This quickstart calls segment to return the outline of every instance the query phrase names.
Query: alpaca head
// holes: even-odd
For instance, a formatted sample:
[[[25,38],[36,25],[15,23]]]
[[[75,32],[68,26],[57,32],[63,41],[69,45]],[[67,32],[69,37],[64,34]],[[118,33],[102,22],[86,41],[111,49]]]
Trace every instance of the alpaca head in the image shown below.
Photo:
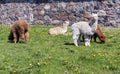
[[[99,25],[98,28],[95,33],[96,33],[99,39],[102,43],[105,43],[106,41],[106,37],[102,32],[100,29]]]
[[[102,43],[105,43],[106,41],[106,37],[105,36],[101,36],[99,37]]]
[[[98,14],[92,13],[92,17],[94,17],[97,21],[98,19]]]
[[[89,25],[92,26],[93,24],[97,24],[98,22],[97,23],[98,19],[98,14],[95,14],[93,12],[90,19],[89,17],[90,21]]]
[[[106,37],[102,32],[100,24],[97,25],[97,31],[96,29],[97,36],[98,36],[100,41],[103,43],[107,42],[106,41]]]
[[[63,26],[69,26],[70,22],[69,21],[65,21],[63,24]]]

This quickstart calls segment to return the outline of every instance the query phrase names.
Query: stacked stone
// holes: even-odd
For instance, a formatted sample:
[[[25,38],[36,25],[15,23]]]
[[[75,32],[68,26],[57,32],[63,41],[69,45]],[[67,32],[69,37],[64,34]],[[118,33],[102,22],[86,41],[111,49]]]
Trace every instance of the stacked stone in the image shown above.
[[[120,27],[120,1],[118,0],[89,0],[87,1],[69,0],[58,2],[61,0],[54,1],[56,0],[47,0],[49,1],[48,3],[44,2],[36,4],[33,0],[28,0],[31,2],[15,3],[14,2],[2,4],[0,6],[0,23],[5,24],[9,24],[13,21],[14,21],[18,19],[24,19],[28,21],[29,23],[34,24],[47,24],[45,25],[53,24],[57,25],[62,24],[63,21],[67,20],[71,21],[71,23],[77,22],[83,20],[85,20],[83,13],[85,11],[92,13],[96,13],[97,12],[99,16],[99,23],[100,23],[104,26]]]
[[[99,20],[100,23],[104,24],[104,26],[109,26],[116,27],[120,27],[120,18],[119,20],[120,16],[120,1],[118,0],[107,0],[109,1],[105,1],[101,2],[101,7],[99,9],[100,16],[99,14],[100,17]],[[99,6],[100,6],[100,5],[99,4]]]
[[[5,4],[1,4],[0,15],[1,15],[0,18],[0,23],[3,24],[10,24],[10,23],[15,21],[19,19],[23,19],[29,21],[30,21],[30,16],[32,13],[32,8],[31,8],[29,3],[7,3]]]

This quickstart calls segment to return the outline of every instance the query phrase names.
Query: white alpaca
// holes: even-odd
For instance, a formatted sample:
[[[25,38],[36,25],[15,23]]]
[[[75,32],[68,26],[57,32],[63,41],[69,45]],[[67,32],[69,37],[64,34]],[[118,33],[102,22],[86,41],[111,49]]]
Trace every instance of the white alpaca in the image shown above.
[[[67,32],[67,29],[70,23],[69,21],[66,21],[64,22],[62,27],[58,27],[50,28],[48,32],[50,34],[58,35],[59,34],[63,34]]]
[[[94,34],[97,28],[98,20],[98,15],[96,14],[92,14],[91,21],[89,22],[82,21],[72,24],[71,28],[72,28],[73,35],[73,39],[75,46],[81,45],[80,44],[80,36],[83,35],[84,35],[85,46],[90,46],[90,42],[91,36],[92,35]]]

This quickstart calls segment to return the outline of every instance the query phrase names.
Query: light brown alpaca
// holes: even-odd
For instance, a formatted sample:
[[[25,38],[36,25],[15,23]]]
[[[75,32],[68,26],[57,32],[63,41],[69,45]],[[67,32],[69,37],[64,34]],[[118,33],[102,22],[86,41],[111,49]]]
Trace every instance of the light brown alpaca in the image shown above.
[[[48,34],[53,35],[63,34],[67,32],[67,30],[69,23],[70,22],[66,21],[64,22],[62,27],[58,27],[50,28],[48,32]]]
[[[96,42],[96,38],[98,37],[101,42],[105,43],[106,41],[106,37],[103,33],[99,24],[98,23],[97,28],[95,34],[93,35],[94,39],[94,42]]]
[[[24,20],[19,20],[12,23],[12,24],[10,33],[8,37],[8,40],[15,43],[20,41],[22,44],[25,40],[28,41],[29,41],[29,34],[28,30],[29,26],[27,22]],[[19,41],[19,39],[20,39],[20,40]]]

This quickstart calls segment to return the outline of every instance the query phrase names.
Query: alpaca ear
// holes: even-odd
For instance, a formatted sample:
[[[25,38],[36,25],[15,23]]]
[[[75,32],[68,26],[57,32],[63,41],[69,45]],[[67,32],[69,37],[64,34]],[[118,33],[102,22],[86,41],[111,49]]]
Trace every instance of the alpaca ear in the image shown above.
[[[89,25],[92,26],[95,22],[96,21],[94,17],[91,17],[90,20]]]

